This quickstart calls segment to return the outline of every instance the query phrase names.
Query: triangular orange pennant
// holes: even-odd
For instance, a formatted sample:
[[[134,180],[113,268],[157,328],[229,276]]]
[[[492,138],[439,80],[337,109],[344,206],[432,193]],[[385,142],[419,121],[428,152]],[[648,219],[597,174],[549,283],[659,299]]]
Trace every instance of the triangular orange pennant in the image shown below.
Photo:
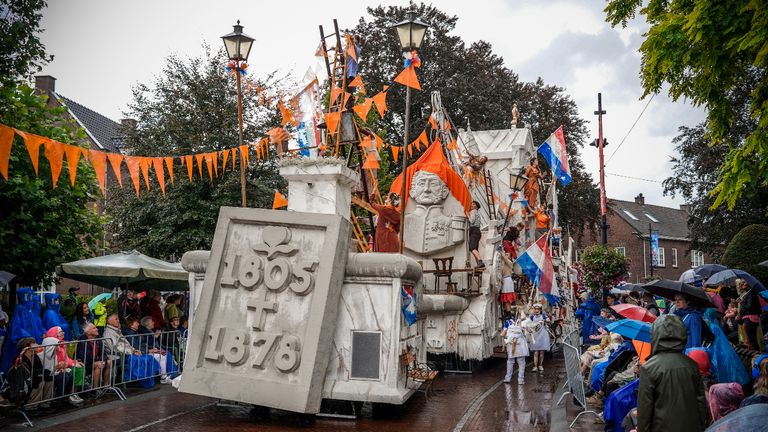
[[[49,138],[27,133],[14,129],[15,132],[22,137],[24,141],[32,163],[36,175],[38,175],[39,157],[40,146],[50,139]]]
[[[354,112],[365,122],[367,118],[369,112],[372,106],[373,102],[372,98],[365,98],[364,102],[353,107]]]
[[[374,134],[375,142],[376,140],[377,150],[380,151],[381,151],[382,148],[384,143],[383,144],[383,139],[377,135]]]
[[[273,209],[277,209],[280,208],[285,207],[288,205],[288,201],[286,197],[279,192],[280,191],[275,190],[275,193],[273,201]]]
[[[94,169],[102,194],[105,194],[106,161],[107,155],[106,153],[100,151],[90,150],[83,150],[87,152],[87,157],[91,164]]]
[[[68,169],[71,183],[74,188],[75,185],[77,170],[82,150],[80,147],[72,145],[63,144],[64,153],[66,154]]]
[[[168,170],[169,175],[171,182],[172,186],[174,184],[173,163],[174,158],[169,156],[164,158],[165,163]]]
[[[237,151],[236,147],[231,149],[232,168],[233,172],[236,168],[235,163],[236,159]]]
[[[393,160],[396,164],[398,162],[398,158],[401,147],[397,146],[390,146],[391,151],[392,151]]]
[[[294,114],[290,109],[286,107],[282,100],[278,102],[278,108],[281,114],[282,119],[281,122],[281,126],[285,126],[285,124],[290,123],[295,126],[299,123],[294,119]]]
[[[348,101],[352,96],[352,94],[347,92],[344,92],[343,102],[342,104],[343,110],[347,111]]]
[[[204,154],[208,172],[209,172],[210,181],[212,181],[214,172],[213,167],[213,157],[214,153],[208,153]]]
[[[412,143],[407,146],[408,155],[409,154],[412,158],[413,154],[413,143]]]
[[[325,120],[328,127],[329,133],[336,133],[337,128],[340,120],[341,112],[334,112],[330,113],[325,113]]]
[[[244,167],[248,168],[247,167],[249,160],[250,154],[249,156],[248,146],[246,145],[242,145],[244,146],[239,146],[239,149],[241,157],[241,168]]]
[[[436,122],[433,116],[431,114],[428,119],[428,121],[430,125],[433,130],[438,130]]]
[[[61,143],[49,139],[45,141],[44,145],[45,147],[45,157],[48,159],[51,169],[53,188],[55,188],[61,171],[62,169],[64,152]]]
[[[359,89],[360,93],[365,94],[365,88],[362,80],[362,76],[358,74],[353,80],[348,83],[348,87],[356,87]]]
[[[370,136],[365,136],[361,142],[360,141],[360,145],[362,148],[371,149],[373,146],[373,142]]]
[[[149,173],[149,167],[151,163],[151,158],[145,157],[139,157],[139,166],[141,170],[144,180],[148,190],[150,190]]]
[[[213,162],[214,173],[215,177],[219,178],[218,177],[218,166],[219,152],[212,152],[211,154],[211,158]]]
[[[227,150],[221,151],[223,163],[222,161],[222,174],[225,172],[226,168],[227,161],[230,154],[230,150],[228,148]]]
[[[203,174],[202,167],[203,167],[202,163],[204,156],[204,154],[200,153],[201,154],[196,154],[195,157],[197,161],[198,170],[200,178],[202,178]]]
[[[357,54],[354,43],[353,42],[349,34],[347,34],[346,37],[347,48],[346,49],[346,54],[350,57],[356,62],[357,62]]]
[[[386,98],[386,92],[382,91],[375,95],[371,99],[375,104],[380,117],[383,118],[386,111],[387,111]]]
[[[8,169],[11,150],[15,134],[13,128],[4,125],[0,125],[0,172],[7,181],[8,179]]]
[[[330,96],[330,104],[332,105],[339,97],[342,93],[342,89],[339,87],[334,85],[331,89]]]
[[[140,192],[139,168],[140,164],[140,158],[132,156],[125,156],[125,162],[127,167],[136,192],[137,197],[139,196]]]
[[[151,157],[153,167],[155,171],[157,179],[161,189],[162,194],[165,196],[165,178],[163,164],[163,157]]]
[[[426,130],[423,130],[418,137],[417,140],[420,144],[419,145],[419,150],[421,147],[421,143],[425,148],[429,148],[429,143],[428,138],[426,132]]]
[[[193,156],[191,155],[186,155],[182,157],[184,158],[183,159],[187,169],[189,180],[190,181],[192,181],[193,171]]]
[[[108,159],[115,175],[117,177],[118,183],[121,188],[123,187],[122,181],[121,170],[121,165],[123,161],[124,156],[118,153],[106,153]]]
[[[376,169],[380,168],[380,165],[378,161],[374,152],[371,152],[367,154],[366,160],[362,167],[365,169]]]
[[[417,90],[421,90],[421,88],[416,75],[414,66],[409,66],[404,69],[394,80],[396,82],[409,87],[413,88]]]

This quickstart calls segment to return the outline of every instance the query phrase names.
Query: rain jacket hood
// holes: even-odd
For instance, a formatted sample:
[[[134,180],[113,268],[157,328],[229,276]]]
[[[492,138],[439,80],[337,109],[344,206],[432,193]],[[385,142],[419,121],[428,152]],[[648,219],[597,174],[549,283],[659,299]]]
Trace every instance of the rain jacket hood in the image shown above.
[[[24,288],[19,288],[17,291],[17,300],[18,304],[22,305],[31,310],[33,310],[34,306],[34,300],[35,294],[31,288],[26,287]]]
[[[60,314],[61,299],[61,295],[56,293],[44,293],[46,309],[48,310],[52,310]]]
[[[662,315],[652,324],[651,331],[651,357],[660,353],[672,352],[681,353],[686,345],[688,334],[686,327],[679,318],[669,315]]]

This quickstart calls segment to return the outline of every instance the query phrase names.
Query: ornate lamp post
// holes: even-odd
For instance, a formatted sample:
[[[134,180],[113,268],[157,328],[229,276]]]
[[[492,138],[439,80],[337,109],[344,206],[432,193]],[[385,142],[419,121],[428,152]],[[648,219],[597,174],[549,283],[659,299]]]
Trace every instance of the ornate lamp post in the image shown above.
[[[242,32],[243,28],[238,20],[232,32],[222,37],[228,56],[229,60],[233,62],[235,71],[237,90],[238,123],[239,129],[239,145],[243,147],[243,124],[242,105],[241,66],[246,62],[252,46],[254,39]],[[247,206],[246,198],[245,159],[241,153],[240,163],[241,173],[241,186],[242,208]]]
[[[419,19],[416,15],[415,11],[407,11],[405,20],[398,23],[393,26],[397,33],[402,48],[406,53],[418,50],[420,48],[429,25]],[[409,142],[409,127],[411,88],[406,85],[406,96],[404,126],[404,142],[402,152],[402,178],[400,220],[400,244],[399,251],[402,255],[404,249],[405,219],[405,204],[406,184],[407,178],[406,174],[408,165],[406,148]]]

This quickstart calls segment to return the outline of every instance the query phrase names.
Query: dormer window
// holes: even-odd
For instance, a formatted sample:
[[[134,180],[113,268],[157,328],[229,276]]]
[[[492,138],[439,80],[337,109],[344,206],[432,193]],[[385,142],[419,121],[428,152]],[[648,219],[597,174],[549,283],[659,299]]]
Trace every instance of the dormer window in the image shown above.
[[[636,221],[639,221],[639,218],[638,218],[633,214],[627,210],[623,210],[623,211],[627,216]]]

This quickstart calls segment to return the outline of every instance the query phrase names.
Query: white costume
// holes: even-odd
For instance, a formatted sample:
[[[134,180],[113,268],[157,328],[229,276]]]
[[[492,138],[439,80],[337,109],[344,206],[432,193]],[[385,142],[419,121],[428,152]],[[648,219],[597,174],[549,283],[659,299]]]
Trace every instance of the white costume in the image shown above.
[[[533,342],[532,343],[531,350],[536,351],[550,351],[550,337],[546,327],[548,323],[543,321],[549,318],[543,313],[539,314],[534,314],[530,316],[530,319],[534,324],[543,323],[532,335]]]
[[[523,385],[524,381],[525,364],[526,358],[529,354],[528,345],[522,329],[518,324],[513,322],[506,330],[505,343],[507,347],[507,369],[504,381],[511,382],[515,363],[518,363],[518,383]]]

